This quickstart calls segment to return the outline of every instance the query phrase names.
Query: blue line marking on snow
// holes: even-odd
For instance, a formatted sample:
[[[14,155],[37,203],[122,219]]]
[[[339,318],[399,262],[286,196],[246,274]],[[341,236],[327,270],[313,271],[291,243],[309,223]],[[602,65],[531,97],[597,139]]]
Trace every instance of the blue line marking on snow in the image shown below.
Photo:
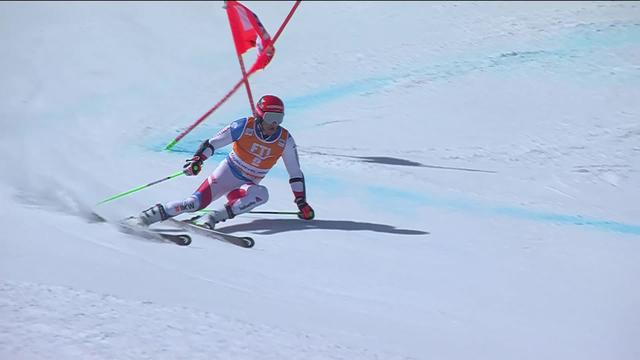
[[[599,230],[625,234],[640,235],[640,225],[628,224],[612,221],[591,218],[579,215],[570,215],[510,206],[497,206],[485,204],[470,199],[433,196],[428,194],[411,192],[393,188],[378,186],[369,186],[365,188],[360,184],[355,184],[322,171],[308,169],[305,173],[308,189],[320,189],[331,194],[336,197],[344,196],[355,197],[361,202],[367,201],[363,197],[368,197],[373,206],[377,206],[384,211],[392,211],[397,214],[403,213],[405,208],[408,216],[413,210],[408,207],[424,206],[445,209],[483,216],[497,216],[564,225],[573,225],[589,227]],[[288,175],[283,167],[275,167],[269,174],[268,178],[276,178],[280,181],[286,181]]]
[[[293,112],[320,105],[324,103],[332,101],[361,92],[364,92],[383,87],[389,84],[393,81],[392,77],[375,77],[373,78],[363,79],[339,85],[332,86],[318,91],[301,96],[287,99],[287,110]]]
[[[640,23],[636,22],[622,22],[620,23],[606,23],[580,24],[576,26],[574,31],[567,36],[567,45],[572,47],[589,49],[600,48],[608,48],[622,46],[640,42]]]
[[[367,78],[330,86],[296,97],[287,97],[287,113],[292,114],[354,95],[378,91],[394,84],[413,81],[428,82],[442,81],[476,72],[511,70],[525,66],[543,63],[549,72],[554,68],[556,72],[579,71],[582,79],[586,76],[581,69],[588,68],[591,75],[595,76],[598,71],[610,72],[607,68],[593,69],[589,63],[595,55],[613,47],[634,45],[640,42],[640,23],[613,23],[611,24],[593,24],[581,25],[565,33],[547,39],[541,49],[515,49],[505,52],[496,51],[490,56],[479,54],[465,60],[453,59],[432,64],[418,68],[399,71],[388,75]],[[184,152],[195,152],[202,139],[211,137],[216,132],[205,125],[193,131],[175,147],[173,151]],[[638,77],[640,73],[634,66],[618,70],[623,78]],[[229,119],[229,123],[247,114]],[[152,147],[162,150],[165,144]],[[584,66],[576,66],[584,60]],[[225,124],[217,128],[222,128]]]
[[[588,226],[603,231],[607,231],[627,234],[640,235],[640,225],[628,224],[617,222],[590,218],[579,215],[570,215],[547,212],[523,208],[504,206],[494,206],[482,204],[471,200],[462,199],[440,198],[424,194],[418,194],[390,188],[380,187],[369,187],[368,190],[375,196],[400,199],[404,202],[408,202],[415,206],[428,206],[484,215],[496,215],[513,218],[558,224]]]
[[[520,50],[501,53],[491,56],[480,56],[465,60],[456,60],[434,64],[420,68],[379,77],[368,78],[328,87],[316,92],[293,98],[287,99],[287,108],[293,111],[306,109],[359,93],[375,91],[390,85],[397,81],[410,80],[414,78],[433,81],[444,80],[465,75],[475,71],[485,71],[491,69],[503,69],[543,61],[560,64],[570,65],[569,69],[575,68],[575,63],[582,58],[589,60],[593,52],[616,46],[621,46],[640,42],[640,24],[616,24],[602,28],[597,26],[588,26],[580,27],[565,36],[565,45],[559,47],[542,50]]]
[[[386,207],[397,205],[395,212],[400,212],[408,205],[440,208],[487,216],[491,215],[557,224],[587,226],[602,231],[607,231],[626,234],[640,235],[640,225],[628,224],[612,221],[590,218],[579,215],[569,215],[508,206],[493,206],[467,199],[446,198],[433,196],[426,194],[420,194],[386,187],[370,186],[364,190],[374,199],[376,204]],[[358,187],[330,175],[309,171],[305,171],[308,188],[321,188],[335,196],[358,196]],[[269,174],[269,178],[287,179],[288,175],[283,167],[277,166]],[[219,163],[229,154],[228,150],[217,150],[209,162]],[[194,150],[181,149],[174,152],[192,155]],[[151,150],[161,151],[163,147],[155,146]],[[399,204],[393,204],[394,199]]]
[[[589,63],[593,57],[610,48],[637,44],[640,40],[640,23],[620,23],[618,24],[594,24],[580,25],[563,35],[563,39],[553,38],[541,49],[515,49],[505,52],[495,52],[493,56],[480,55],[463,60],[456,59],[382,76],[367,78],[330,86],[300,96],[287,99],[287,113],[296,113],[351,96],[368,92],[376,92],[398,82],[417,80],[422,81],[441,81],[479,71],[502,71],[545,62],[548,72],[552,67],[556,71],[580,71],[586,67],[593,73]],[[467,199],[458,199],[437,197],[425,194],[418,194],[390,188],[378,187],[367,187],[366,191],[379,203],[381,198],[385,206],[393,205],[394,200],[404,205],[427,206],[482,215],[493,215],[549,223],[585,226],[602,231],[640,235],[640,225],[628,224],[584,217],[579,215],[569,215],[508,206],[494,206]],[[307,177],[311,188],[316,186],[335,195],[344,195],[359,196],[352,185],[331,176],[309,173]],[[174,148],[173,152],[192,154],[198,147],[202,139],[210,137],[214,133],[209,125],[195,130]],[[158,152],[164,149],[166,139],[154,139],[151,149]],[[624,76],[638,76],[639,73],[635,67],[622,68]],[[273,174],[278,179],[287,177],[286,171],[274,168]],[[217,150],[214,161],[219,161],[227,155],[228,151],[222,153]],[[358,191],[362,190],[358,185]]]

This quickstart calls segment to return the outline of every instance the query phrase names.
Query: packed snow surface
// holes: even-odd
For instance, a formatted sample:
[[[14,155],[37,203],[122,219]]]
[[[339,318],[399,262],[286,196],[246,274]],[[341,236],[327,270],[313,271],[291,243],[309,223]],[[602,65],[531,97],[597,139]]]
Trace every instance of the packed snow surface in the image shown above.
[[[159,203],[188,197],[230,150],[220,148],[198,177],[177,177],[107,204],[94,205],[112,195],[175,173],[201,142],[235,119],[249,115],[249,105],[243,88],[169,152],[163,148],[225,95],[241,76],[222,2],[1,2],[0,7],[0,152],[3,168],[0,179],[0,359],[640,359],[640,100],[640,3],[631,2],[303,2],[276,43],[276,54],[270,65],[250,79],[254,97],[273,92],[286,101],[285,126],[295,138],[316,220],[306,222],[291,216],[244,214],[222,224],[221,230],[254,237],[256,246],[247,250],[194,234],[192,246],[180,247],[123,234],[112,224],[87,221],[92,210],[113,222]],[[270,189],[270,201],[258,210],[296,211],[286,171],[280,162],[262,183]],[[246,2],[273,36],[294,2]],[[251,63],[256,53],[249,51],[244,62]]]

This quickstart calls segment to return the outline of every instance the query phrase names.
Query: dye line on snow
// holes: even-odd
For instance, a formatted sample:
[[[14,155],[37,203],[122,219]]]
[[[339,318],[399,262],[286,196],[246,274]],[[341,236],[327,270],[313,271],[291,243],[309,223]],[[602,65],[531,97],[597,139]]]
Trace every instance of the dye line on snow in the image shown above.
[[[446,209],[468,213],[487,215],[495,215],[500,216],[540,222],[561,224],[566,225],[587,226],[598,230],[635,235],[640,235],[640,225],[622,223],[614,221],[590,218],[580,215],[570,215],[509,206],[496,206],[483,204],[474,200],[433,197],[425,194],[419,194],[383,187],[370,187],[367,189],[374,197],[380,197],[401,199],[405,202],[411,203],[415,206],[426,206]]]
[[[472,72],[493,69],[509,69],[513,67],[548,60],[557,65],[573,65],[577,58],[584,59],[609,47],[640,43],[640,24],[634,24],[585,25],[579,26],[565,38],[565,46],[555,49],[528,51],[512,51],[498,55],[467,60],[459,60],[448,63],[433,65],[390,76],[376,77],[346,82],[297,97],[292,97],[286,101],[289,114],[310,109],[326,103],[364,92],[378,91],[402,81],[409,81],[413,78],[426,79],[434,81],[463,76]],[[493,215],[541,222],[590,227],[599,230],[627,234],[640,235],[640,225],[628,224],[612,221],[590,218],[579,215],[569,215],[516,207],[487,205],[468,199],[439,198],[424,194],[417,194],[395,189],[380,187],[370,187],[366,189],[375,198],[400,199],[406,203],[411,203],[417,206],[429,206],[476,214]],[[203,128],[194,132],[189,140],[185,139],[174,152],[192,154],[202,141],[193,139],[211,137],[211,129]],[[163,142],[150,147],[160,152],[165,147]],[[338,179],[331,178],[328,183],[323,183],[322,187],[326,189],[330,183],[334,183]],[[278,177],[285,177],[284,173],[276,171]],[[227,154],[215,154],[222,157]]]

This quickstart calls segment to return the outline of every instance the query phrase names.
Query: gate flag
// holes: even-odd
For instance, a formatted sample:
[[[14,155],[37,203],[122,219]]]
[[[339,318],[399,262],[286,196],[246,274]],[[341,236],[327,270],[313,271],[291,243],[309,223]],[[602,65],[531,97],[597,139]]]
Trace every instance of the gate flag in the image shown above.
[[[226,1],[226,9],[236,49],[238,56],[241,56],[253,47],[257,47],[258,56],[255,62],[250,69],[247,75],[251,74],[266,67],[274,56],[275,52],[272,39],[256,14],[243,5],[236,1]]]

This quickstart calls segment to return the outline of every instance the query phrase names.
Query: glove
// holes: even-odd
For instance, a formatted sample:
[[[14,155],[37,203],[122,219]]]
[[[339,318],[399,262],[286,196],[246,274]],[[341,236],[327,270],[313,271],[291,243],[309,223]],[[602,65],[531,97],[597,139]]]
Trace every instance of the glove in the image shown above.
[[[306,202],[305,198],[301,197],[295,199],[295,203],[297,204],[299,211],[298,216],[300,219],[307,220],[312,220],[315,216],[313,208]]]
[[[198,174],[201,170],[203,161],[200,156],[195,155],[197,156],[194,156],[190,159],[186,160],[186,164],[182,167],[184,168],[183,172],[188,176],[194,176]]]

